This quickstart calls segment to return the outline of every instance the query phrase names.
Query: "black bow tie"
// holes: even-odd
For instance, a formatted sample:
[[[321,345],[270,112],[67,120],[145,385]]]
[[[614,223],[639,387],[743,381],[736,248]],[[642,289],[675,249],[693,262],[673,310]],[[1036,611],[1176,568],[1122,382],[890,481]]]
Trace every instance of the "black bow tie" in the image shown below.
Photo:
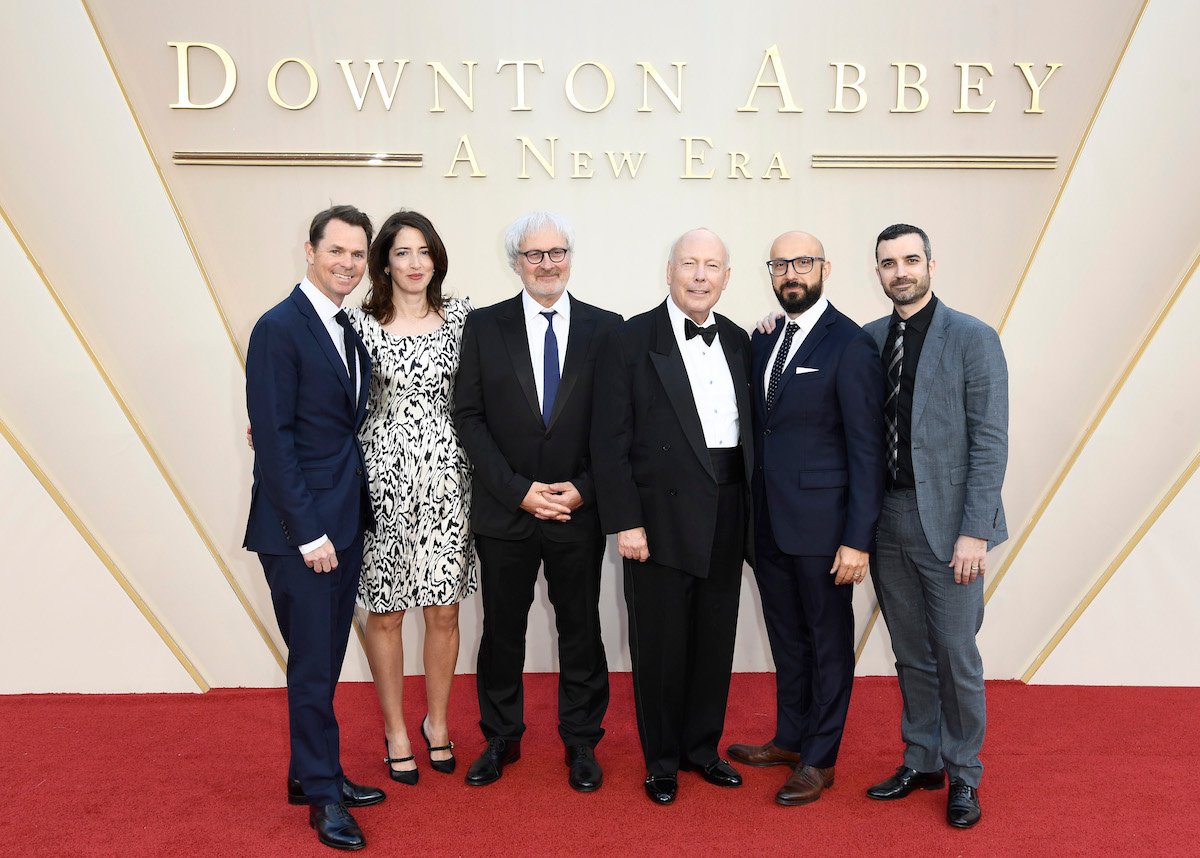
[[[717,328],[715,323],[709,325],[705,327],[701,327],[697,325],[690,319],[685,319],[685,340],[690,340],[698,335],[703,338],[707,346],[711,346],[717,335]]]

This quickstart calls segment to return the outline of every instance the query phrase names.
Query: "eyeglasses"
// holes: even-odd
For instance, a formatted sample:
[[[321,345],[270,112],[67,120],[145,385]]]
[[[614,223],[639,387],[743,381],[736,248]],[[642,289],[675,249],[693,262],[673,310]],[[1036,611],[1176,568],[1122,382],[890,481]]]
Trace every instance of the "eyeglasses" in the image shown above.
[[[569,251],[569,248],[556,247],[548,250],[531,250],[519,253],[527,259],[530,264],[537,265],[541,263],[544,257],[548,256],[551,261],[557,263],[563,261]]]
[[[811,271],[817,261],[824,262],[825,257],[802,256],[790,259],[771,259],[765,263],[771,275],[776,276],[781,276],[787,273],[789,266],[798,274],[805,274]]]

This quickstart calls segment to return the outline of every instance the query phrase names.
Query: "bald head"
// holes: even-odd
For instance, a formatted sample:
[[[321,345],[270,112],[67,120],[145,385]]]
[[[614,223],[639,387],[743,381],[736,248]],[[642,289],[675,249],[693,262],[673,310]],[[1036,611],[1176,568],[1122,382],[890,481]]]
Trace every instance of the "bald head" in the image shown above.
[[[668,262],[676,262],[680,257],[681,249],[697,243],[720,247],[725,266],[729,265],[729,253],[722,239],[709,229],[701,227],[690,230],[681,235],[672,245]]]
[[[776,238],[771,247],[770,254],[771,259],[789,259],[802,256],[825,257],[825,252],[822,242],[811,234],[801,231],[790,231],[782,234]]]
[[[730,273],[727,248],[722,240],[711,230],[701,228],[687,231],[674,242],[666,271],[671,297],[677,307],[698,325],[706,324],[711,310],[728,284]]]

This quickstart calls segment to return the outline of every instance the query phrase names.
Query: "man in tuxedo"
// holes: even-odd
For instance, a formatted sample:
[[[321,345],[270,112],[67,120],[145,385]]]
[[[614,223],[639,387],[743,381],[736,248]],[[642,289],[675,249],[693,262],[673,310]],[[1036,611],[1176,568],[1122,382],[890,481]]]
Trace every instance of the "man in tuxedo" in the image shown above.
[[[507,258],[525,287],[518,296],[471,313],[466,320],[455,390],[454,422],[459,438],[473,465],[471,521],[481,565],[483,626],[476,668],[481,727],[487,746],[465,775],[467,784],[481,786],[500,779],[504,766],[519,759],[523,731],[523,673],[527,620],[540,564],[544,570],[558,634],[559,673],[559,734],[565,746],[569,785],[585,793],[600,788],[603,773],[594,753],[609,698],[608,671],[601,635],[598,602],[604,538],[600,531],[588,444],[592,410],[593,373],[599,344],[621,317],[578,300],[566,292],[574,247],[573,230],[563,217],[539,210],[520,217],[506,231]]]
[[[665,303],[624,323],[611,336],[598,369],[591,445],[603,530],[615,534],[623,563],[637,721],[647,772],[644,789],[651,800],[664,805],[676,799],[678,769],[696,770],[713,785],[740,786],[742,777],[718,755],[731,674],[742,565],[749,548],[748,476],[751,467],[750,354],[747,334],[728,319],[710,312],[729,282],[730,266],[724,242],[708,229],[696,229],[676,240],[665,270],[670,293]]]
[[[984,579],[988,549],[1008,538],[1001,494],[1007,459],[1008,390],[1005,358],[996,331],[977,319],[949,308],[930,291],[935,265],[928,236],[918,227],[896,223],[876,238],[877,276],[894,309],[890,315],[865,326],[878,347],[886,377],[886,488],[872,573],[879,603],[890,633],[903,702],[901,733],[906,746],[903,762],[894,775],[868,789],[868,796],[878,800],[901,799],[916,789],[941,789],[948,769],[950,780],[946,818],[950,825],[965,829],[979,821],[980,752],[985,732],[985,699],[982,663],[975,639],[984,614]]]
[[[366,843],[347,807],[373,805],[386,797],[380,789],[355,784],[343,775],[339,755],[339,730],[332,703],[346,648],[359,576],[364,528],[374,526],[363,456],[356,432],[364,417],[371,361],[340,305],[363,277],[372,228],[368,216],[344,204],[315,215],[305,247],[307,273],[289,296],[261,317],[251,333],[246,364],[247,407],[255,448],[254,480],[244,546],[260,555],[280,630],[288,648],[287,679],[290,738],[288,802],[310,805],[309,820],[322,843],[335,848],[360,849]]]
[[[874,342],[857,324],[834,308],[822,292],[832,267],[818,238],[803,232],[787,232],[774,240],[767,265],[774,292],[788,319],[770,335],[756,331],[751,339],[755,461],[752,485],[755,516],[755,573],[776,671],[777,700],[775,736],[763,745],[736,744],[727,749],[732,759],[754,766],[789,765],[793,771],[775,796],[780,805],[813,803],[832,782],[850,698],[854,669],[852,586],[865,578],[883,494],[883,378]]]

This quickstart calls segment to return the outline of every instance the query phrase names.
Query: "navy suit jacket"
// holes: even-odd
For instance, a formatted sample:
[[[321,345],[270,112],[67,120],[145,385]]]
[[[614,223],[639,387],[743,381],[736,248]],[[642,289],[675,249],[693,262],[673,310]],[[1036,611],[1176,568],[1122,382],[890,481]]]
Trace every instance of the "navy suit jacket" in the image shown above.
[[[366,467],[357,433],[366,412],[366,394],[372,361],[363,343],[354,335],[360,371],[359,391],[352,391],[349,376],[328,332],[309,300],[297,285],[289,296],[262,316],[252,331],[247,354],[246,379],[247,406],[255,448],[254,480],[244,547],[259,553],[277,555],[296,554],[298,547],[327,534],[337,551],[348,547],[364,526],[374,527],[367,485]]]
[[[751,342],[754,429],[756,528],[768,528],[781,552],[797,556],[833,556],[840,545],[864,551],[872,550],[883,497],[885,456],[882,422],[885,384],[877,347],[872,339],[855,323],[830,304],[817,321],[783,371],[772,410],[766,410],[764,375],[773,349],[785,327],[783,320],[769,336],[754,332]]]

